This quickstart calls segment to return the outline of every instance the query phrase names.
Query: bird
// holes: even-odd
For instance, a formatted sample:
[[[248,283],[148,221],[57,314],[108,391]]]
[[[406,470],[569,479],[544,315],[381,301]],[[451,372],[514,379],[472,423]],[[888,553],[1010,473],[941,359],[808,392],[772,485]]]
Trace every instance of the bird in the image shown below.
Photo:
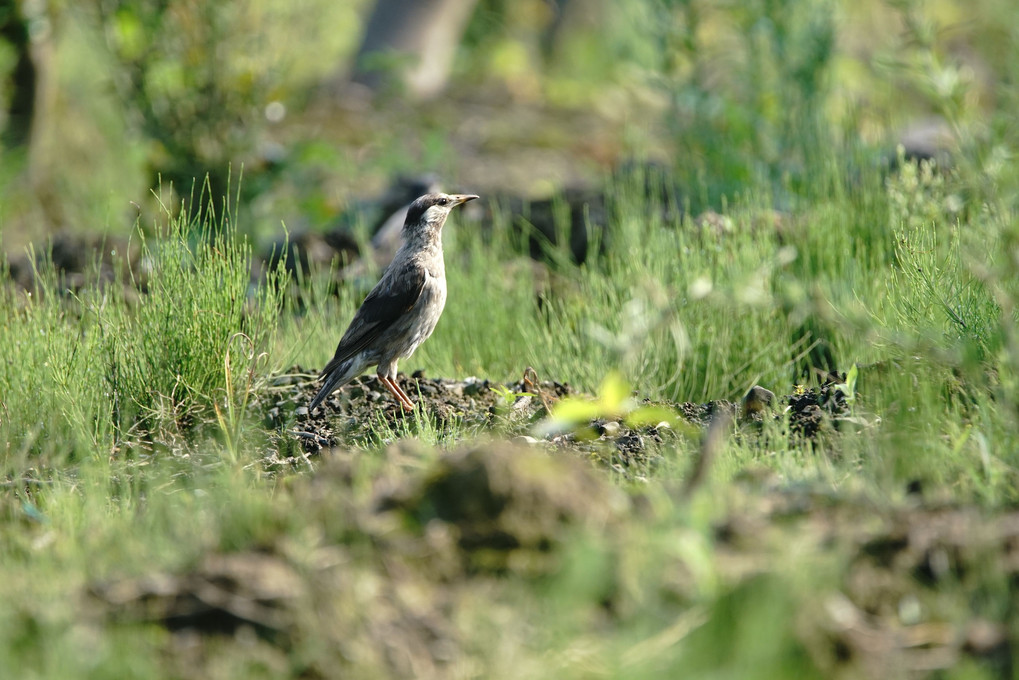
[[[414,404],[396,382],[398,360],[410,357],[417,347],[432,334],[444,307],[447,294],[441,236],[443,225],[454,207],[478,198],[475,194],[447,194],[438,192],[421,195],[409,205],[403,227],[403,243],[377,283],[363,301],[340,340],[334,356],[318,376],[325,383],[309,405],[310,413],[334,391],[351,381],[369,367],[377,366],[377,377],[406,411],[413,411]]]

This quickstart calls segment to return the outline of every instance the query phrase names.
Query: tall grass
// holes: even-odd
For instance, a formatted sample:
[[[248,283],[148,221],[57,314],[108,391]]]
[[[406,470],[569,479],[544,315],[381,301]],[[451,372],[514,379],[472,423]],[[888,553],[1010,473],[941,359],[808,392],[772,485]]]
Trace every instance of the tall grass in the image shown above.
[[[740,465],[760,459],[790,475],[838,479],[852,472],[894,495],[908,483],[951,484],[964,496],[992,503],[1015,497],[1011,467],[1016,461],[1007,443],[1017,432],[1012,399],[1003,388],[1014,380],[1007,340],[1014,317],[1014,286],[999,274],[1006,241],[986,215],[954,188],[967,180],[956,171],[902,161],[896,170],[851,164],[835,182],[840,157],[874,157],[864,149],[852,149],[831,158],[825,197],[798,197],[796,211],[774,211],[767,186],[753,187],[727,204],[722,213],[703,220],[664,204],[666,192],[654,189],[674,179],[654,171],[609,179],[607,224],[590,224],[591,238],[604,244],[579,266],[557,246],[549,246],[546,263],[531,262],[520,234],[503,215],[488,232],[454,216],[445,232],[449,302],[433,337],[400,366],[407,373],[422,368],[433,377],[476,375],[498,381],[517,380],[529,365],[541,376],[594,392],[610,369],[620,369],[641,396],[678,401],[737,400],[755,383],[785,395],[817,378],[801,369],[822,345],[840,372],[860,365],[858,415],[872,426],[819,446],[821,462],[794,440],[773,443],[769,457],[748,450],[735,456]],[[303,366],[321,366],[364,293],[344,289],[337,300],[323,296],[279,337]]]
[[[283,287],[279,272],[270,272],[267,285],[251,289],[251,248],[239,235],[227,205],[220,218],[195,222],[185,210],[148,230],[137,227],[134,237],[140,241],[140,258],[135,265],[120,261],[117,279],[101,285],[97,277],[79,293],[71,292],[43,257],[32,290],[20,291],[5,285],[0,296],[0,348],[5,358],[0,373],[4,414],[0,427],[8,451],[3,460],[9,471],[101,456],[114,456],[140,439],[164,440],[168,433],[184,431],[181,426],[209,419],[218,406],[227,409],[226,398],[243,399],[240,383],[250,386],[251,374],[237,366],[240,355],[252,361],[272,343],[280,308]],[[238,333],[247,339],[242,350],[237,349]],[[234,371],[226,362],[232,351]]]

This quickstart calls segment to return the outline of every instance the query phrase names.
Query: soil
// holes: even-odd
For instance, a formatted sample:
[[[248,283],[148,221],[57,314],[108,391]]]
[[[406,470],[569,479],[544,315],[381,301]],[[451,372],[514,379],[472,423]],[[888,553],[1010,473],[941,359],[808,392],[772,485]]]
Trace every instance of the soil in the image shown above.
[[[323,449],[314,475],[290,475],[279,488],[280,504],[301,516],[302,538],[265,533],[259,546],[235,552],[211,552],[182,572],[91,583],[87,596],[112,621],[157,623],[174,632],[166,660],[184,677],[200,676],[212,657],[225,651],[225,640],[239,640],[239,652],[285,670],[310,638],[336,654],[315,657],[301,677],[332,677],[351,664],[374,668],[388,677],[446,678],[473,658],[481,633],[455,623],[499,615],[499,633],[507,644],[534,624],[535,598],[553,597],[578,532],[596,542],[608,568],[583,592],[595,601],[601,628],[628,623],[653,600],[714,640],[719,627],[733,628],[732,610],[761,616],[762,596],[768,608],[776,645],[790,634],[826,677],[934,677],[962,662],[978,662],[990,677],[1012,677],[1013,663],[1008,631],[994,613],[1014,602],[986,602],[985,583],[1019,579],[1019,512],[985,515],[978,510],[925,503],[919,498],[878,510],[871,499],[814,487],[781,485],[761,476],[742,476],[714,492],[723,511],[711,525],[711,563],[727,594],[709,615],[699,608],[705,586],[683,552],[663,547],[655,570],[631,555],[649,549],[647,535],[676,520],[669,507],[642,495],[641,487],[623,488],[577,457],[539,453],[532,447],[500,440],[458,448],[438,455],[405,447],[406,441],[391,445],[384,458],[371,463],[357,449]],[[839,565],[833,585],[796,610],[805,563],[822,570]],[[637,661],[652,663],[669,648],[645,644]],[[534,585],[533,596],[513,588],[512,583]]]
[[[679,435],[669,423],[628,428],[623,417],[607,415],[575,429],[538,435],[535,426],[547,419],[556,402],[566,397],[584,397],[569,384],[552,380],[539,381],[530,368],[520,380],[505,385],[473,377],[462,380],[426,377],[419,371],[410,376],[398,375],[399,385],[417,402],[418,412],[405,413],[374,375],[361,377],[332,394],[321,407],[309,414],[307,406],[320,387],[313,375],[298,366],[274,378],[264,410],[267,425],[276,433],[278,454],[271,455],[270,466],[294,464],[331,447],[389,444],[402,435],[434,436],[441,441],[443,432],[492,433],[519,443],[575,452],[600,461],[627,477],[641,477],[661,462],[663,443]],[[821,386],[777,399],[768,391],[755,386],[741,404],[721,400],[704,403],[661,403],[693,428],[681,428],[688,433],[694,428],[705,428],[719,415],[731,417],[738,423],[737,435],[760,432],[768,420],[807,440],[828,436],[853,419],[840,384],[843,377],[832,374]],[[750,402],[756,391],[768,394],[770,403]]]
[[[298,368],[275,378],[262,407],[280,450],[266,461],[271,470],[314,462],[314,475],[280,475],[278,506],[298,514],[307,530],[298,541],[281,529],[288,524],[278,517],[279,536],[265,531],[258,545],[236,552],[213,551],[180,572],[90,583],[87,597],[113,621],[156,623],[173,632],[166,659],[183,676],[199,676],[226,640],[243,640],[243,655],[256,654],[267,666],[287,669],[308,638],[337,653],[313,658],[301,675],[329,678],[342,668],[373,668],[391,677],[441,678],[469,661],[483,635],[455,623],[503,611],[498,634],[515,645],[540,607],[513,584],[545,584],[534,591],[552,596],[579,535],[590,537],[607,565],[589,594],[606,629],[632,621],[640,607],[653,600],[712,641],[719,626],[732,627],[728,612],[775,606],[775,645],[789,635],[826,677],[931,677],[960,663],[977,663],[993,677],[1012,677],[1014,665],[1008,630],[995,612],[1016,603],[985,602],[985,585],[1019,580],[1019,514],[940,505],[916,487],[899,502],[877,505],[867,496],[834,492],[826,485],[783,485],[772,472],[748,470],[712,492],[720,512],[707,526],[712,566],[726,594],[709,614],[702,609],[704,583],[681,552],[662,547],[660,570],[630,572],[647,564],[626,557],[654,545],[643,532],[669,531],[695,489],[664,484],[675,503],[665,503],[641,484],[616,485],[604,468],[637,479],[660,459],[676,431],[708,432],[700,451],[707,451],[715,423],[735,422],[732,437],[768,437],[771,427],[785,428],[806,440],[832,436],[842,427],[858,427],[835,374],[820,387],[779,398],[757,387],[741,402],[667,404],[683,419],[674,426],[629,428],[619,419],[598,418],[587,424],[592,437],[557,432],[538,437],[534,428],[562,398],[582,396],[568,384],[527,376],[505,386],[474,378],[459,380],[400,375],[399,383],[418,403],[418,412],[405,415],[373,375],[362,377],[335,393],[313,414],[306,407],[319,385],[312,375]],[[796,608],[805,565],[839,574],[810,604]],[[493,432],[468,444],[441,441],[442,432]],[[385,455],[367,456],[359,443],[382,446]],[[438,451],[414,438],[439,437]],[[663,654],[657,645],[646,645],[640,653]]]

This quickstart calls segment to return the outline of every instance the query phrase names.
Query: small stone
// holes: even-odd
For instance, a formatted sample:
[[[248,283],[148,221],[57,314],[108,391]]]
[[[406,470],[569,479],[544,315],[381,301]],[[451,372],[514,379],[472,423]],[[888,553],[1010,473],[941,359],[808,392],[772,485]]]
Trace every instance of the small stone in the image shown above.
[[[771,407],[775,400],[775,394],[771,391],[758,385],[754,385],[747,393],[744,397],[742,403],[741,417],[744,419],[757,418],[763,417],[764,412]]]
[[[463,384],[463,394],[469,396],[480,394],[483,388],[483,383],[488,381],[482,381],[476,377],[471,376],[464,379]]]
[[[528,408],[532,401],[532,397],[527,395],[523,395],[516,398],[511,407],[513,411],[519,412],[524,410]]]
[[[527,445],[531,446],[537,444],[538,440],[533,437],[525,435],[520,435],[513,438],[512,440],[514,443]]]
[[[983,656],[988,655],[1003,648],[1007,650],[1008,640],[1007,632],[1001,625],[985,619],[976,619],[971,621],[966,632],[963,649],[970,653]]]
[[[300,406],[295,411],[295,415],[299,417],[306,417],[310,414],[307,406]]]
[[[621,427],[619,423],[614,421],[610,421],[603,424],[600,429],[604,435],[610,437],[614,437],[619,434]]]

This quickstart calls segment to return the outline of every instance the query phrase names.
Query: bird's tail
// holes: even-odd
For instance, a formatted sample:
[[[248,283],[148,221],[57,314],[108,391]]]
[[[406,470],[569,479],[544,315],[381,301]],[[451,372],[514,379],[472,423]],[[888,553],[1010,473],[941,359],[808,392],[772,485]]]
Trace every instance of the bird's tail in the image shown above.
[[[325,377],[325,381],[321,389],[310,403],[309,408],[309,413],[317,407],[335,390],[348,382],[356,376],[360,371],[355,371],[353,366],[354,360],[351,358],[334,365],[330,362],[325,368],[319,378]]]

